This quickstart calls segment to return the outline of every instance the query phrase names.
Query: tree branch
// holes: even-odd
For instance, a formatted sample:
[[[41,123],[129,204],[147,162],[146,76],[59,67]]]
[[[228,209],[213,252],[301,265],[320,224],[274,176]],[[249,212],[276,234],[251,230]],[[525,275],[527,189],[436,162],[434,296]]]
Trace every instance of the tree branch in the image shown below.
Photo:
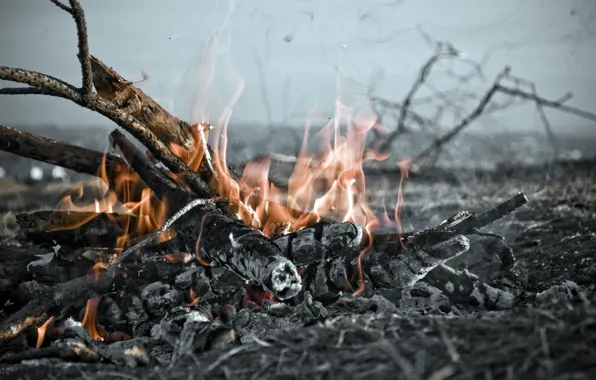
[[[78,58],[81,65],[82,77],[82,86],[81,90],[84,98],[88,97],[88,95],[92,93],[93,89],[92,74],[92,69],[88,44],[88,38],[84,11],[77,0],[70,0],[70,4],[73,12],[70,12],[74,19],[76,24],[78,41]]]
[[[568,94],[559,100],[553,101],[543,98],[534,93],[529,93],[521,90],[499,85],[498,86],[498,92],[532,101],[540,105],[559,110],[566,113],[572,114],[591,121],[596,122],[596,114],[563,104],[567,100],[569,99],[570,95]]]
[[[88,95],[93,91],[92,74],[92,70],[88,45],[88,37],[84,12],[78,0],[69,0],[70,8],[58,0],[49,0],[54,4],[71,15],[75,22],[77,30],[78,52],[77,56],[81,65],[82,81],[82,86],[79,90],[87,102]]]
[[[53,4],[57,6],[63,10],[69,13],[73,12],[71,11],[73,10],[69,7],[60,2],[60,0],[50,0]]]
[[[110,102],[93,93],[89,94],[86,98],[73,86],[56,78],[36,72],[15,68],[0,66],[0,79],[12,81],[53,91],[81,106],[99,113],[108,118],[127,131],[145,145],[157,159],[163,162],[172,172],[183,174],[190,188],[198,197],[207,198],[213,197],[216,193],[178,157],[174,155],[164,143],[160,141],[154,133],[136,119]]]
[[[9,87],[0,89],[0,95],[43,95],[59,97],[64,98],[62,94],[47,89],[34,87]]]

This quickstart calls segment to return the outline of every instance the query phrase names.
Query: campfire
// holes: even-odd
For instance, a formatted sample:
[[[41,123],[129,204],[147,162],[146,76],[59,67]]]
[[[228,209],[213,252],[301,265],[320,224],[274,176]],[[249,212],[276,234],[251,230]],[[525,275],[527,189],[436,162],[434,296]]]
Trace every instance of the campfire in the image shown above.
[[[437,305],[430,313],[455,315],[451,305],[478,311],[513,310],[518,304],[546,298],[541,292],[528,290],[528,275],[504,237],[485,228],[526,205],[528,198],[521,192],[484,209],[443,215],[444,220],[435,226],[413,230],[402,227],[404,192],[410,172],[421,172],[433,154],[483,113],[496,93],[533,101],[539,109],[550,107],[589,118],[595,116],[563,104],[569,97],[553,102],[503,82],[526,83],[504,70],[471,114],[415,157],[394,158],[390,152],[391,143],[406,132],[409,121],[417,119],[410,106],[417,89],[426,81],[433,64],[442,59],[460,56],[451,44],[439,44],[431,59],[422,67],[416,83],[398,109],[397,128],[392,132],[383,122],[377,106],[392,107],[386,100],[372,97],[370,103],[354,107],[339,96],[336,115],[321,129],[306,128],[299,155],[263,154],[251,159],[239,173],[226,163],[228,114],[216,121],[204,119],[192,125],[171,114],[136,86],[89,52],[83,11],[76,0],[67,5],[51,0],[75,18],[83,83],[80,88],[41,73],[0,66],[0,78],[29,86],[0,89],[1,94],[37,94],[61,97],[106,116],[138,141],[115,129],[110,135],[110,150],[102,153],[0,125],[0,149],[95,177],[97,181],[75,184],[52,209],[16,214],[17,243],[0,247],[1,279],[0,362],[14,365],[45,359],[132,368],[177,367],[201,355],[220,353],[198,372],[205,374],[226,373],[224,362],[242,351],[272,347],[272,333],[329,325],[373,312],[389,316],[415,306],[421,297]],[[499,277],[490,284],[468,270],[453,269],[447,262],[470,250],[472,238],[487,254],[500,260]],[[368,167],[390,160],[398,179],[395,187],[385,191],[396,202],[378,207],[370,204]],[[406,378],[421,378],[426,368],[415,368],[394,351],[390,353]],[[469,372],[469,368],[450,365],[433,372],[436,379]],[[291,174],[279,183],[270,174],[275,165],[291,166]],[[354,330],[333,343],[338,347],[353,334]],[[452,363],[460,363],[451,349]]]

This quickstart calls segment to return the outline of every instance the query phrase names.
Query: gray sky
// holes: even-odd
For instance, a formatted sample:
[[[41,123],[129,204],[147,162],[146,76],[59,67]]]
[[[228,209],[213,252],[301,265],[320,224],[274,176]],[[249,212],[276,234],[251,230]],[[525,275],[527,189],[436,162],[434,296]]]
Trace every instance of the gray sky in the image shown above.
[[[243,91],[233,110],[233,120],[264,123],[288,120],[301,125],[314,106],[330,114],[333,110],[337,86],[336,66],[349,78],[341,86],[347,91],[362,92],[376,69],[385,73],[376,93],[399,101],[408,89],[419,66],[432,52],[415,27],[419,25],[434,38],[449,41],[472,58],[480,60],[489,47],[494,49],[485,70],[489,80],[507,64],[513,66],[514,73],[535,82],[541,94],[554,99],[571,90],[576,96],[569,104],[595,112],[594,89],[596,82],[596,0],[511,0],[489,1],[467,0],[406,0],[395,6],[394,1],[348,0],[239,0],[231,13],[228,1],[169,0],[81,0],[87,16],[91,52],[130,80],[140,79],[142,69],[150,76],[140,87],[182,118],[191,119],[191,100],[197,90],[204,88],[205,76],[195,69],[211,31],[219,27],[224,33],[218,49],[228,51],[220,58],[214,83],[224,100],[230,97],[241,78],[245,81]],[[78,85],[80,76],[76,53],[76,33],[72,18],[46,0],[2,0],[0,19],[0,64],[46,72]],[[0,123],[15,125],[44,123],[68,126],[94,124],[109,125],[110,121],[60,99],[5,96],[0,99]],[[533,106],[524,106],[496,116],[491,124],[488,120],[478,124],[477,128],[539,128]],[[559,130],[591,124],[574,117],[550,111],[549,115]],[[262,96],[265,92],[270,106],[269,113]],[[212,102],[213,117],[219,108]],[[489,86],[479,82],[475,86]]]

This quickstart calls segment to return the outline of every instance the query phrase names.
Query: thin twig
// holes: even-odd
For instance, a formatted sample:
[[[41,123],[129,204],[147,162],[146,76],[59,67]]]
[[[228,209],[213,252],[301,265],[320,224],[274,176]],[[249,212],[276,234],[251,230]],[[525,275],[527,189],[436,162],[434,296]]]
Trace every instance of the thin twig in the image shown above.
[[[50,0],[51,2],[63,10],[69,13],[72,13],[72,9],[69,7],[60,2],[60,0]]]
[[[82,79],[82,87],[81,89],[83,97],[87,100],[88,96],[92,93],[93,89],[92,74],[92,69],[88,44],[88,38],[84,11],[77,0],[70,0],[70,4],[72,9],[70,13],[73,17],[76,23],[78,42],[78,58],[81,65]]]
[[[532,101],[543,106],[556,109],[566,113],[572,114],[591,121],[596,122],[596,114],[563,104],[571,95],[569,93],[561,99],[554,101],[548,100],[537,95],[520,90],[500,85],[498,85],[498,92]]]
[[[417,156],[413,161],[414,163],[419,164],[429,156],[434,151],[449,141],[454,137],[462,130],[468,126],[481,115],[499,88],[499,83],[502,78],[510,72],[508,67],[497,76],[494,83],[482,98],[474,110],[466,117],[462,119],[459,123],[443,136],[437,139],[428,147],[419,154]]]

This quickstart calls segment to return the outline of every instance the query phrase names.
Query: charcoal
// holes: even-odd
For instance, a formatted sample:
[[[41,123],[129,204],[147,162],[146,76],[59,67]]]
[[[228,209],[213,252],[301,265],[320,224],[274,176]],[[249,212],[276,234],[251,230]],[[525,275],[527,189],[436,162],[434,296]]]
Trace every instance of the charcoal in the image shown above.
[[[306,292],[302,303],[289,309],[280,305],[279,310],[266,302],[259,310],[250,310],[246,308],[239,311],[232,322],[232,326],[238,333],[240,340],[243,344],[254,341],[255,338],[260,339],[264,339],[270,336],[276,331],[284,330],[289,331],[324,319],[328,314],[326,308],[320,303],[314,300],[310,294]],[[279,317],[282,313],[284,317]]]
[[[302,230],[281,236],[274,241],[278,245],[286,257],[290,258],[296,266],[301,267],[321,261],[325,258],[329,258],[347,249],[358,247],[362,238],[362,227],[353,223],[337,223],[324,221]]]
[[[177,276],[176,277],[174,281],[174,285],[179,289],[183,290],[188,289],[192,286],[194,281],[193,281],[197,271],[195,268],[191,268],[181,273]]]
[[[196,290],[204,292],[206,291],[206,284],[210,283],[213,290],[216,294],[225,294],[232,293],[244,288],[246,285],[246,281],[236,273],[220,267],[211,269],[211,280],[207,279],[207,275],[203,272],[199,272],[199,274],[196,278],[195,283]]]
[[[20,304],[25,304],[41,294],[47,294],[50,290],[48,286],[40,283],[36,281],[26,281],[19,284],[15,293],[12,295],[11,300]]]
[[[184,298],[183,292],[175,288],[168,284],[160,282],[155,282],[144,287],[140,296],[144,302],[145,308],[150,316],[155,317],[162,317],[171,309],[181,304]]]
[[[101,298],[100,304],[98,309],[100,310],[98,322],[99,323],[106,326],[113,326],[113,328],[121,328],[127,324],[127,319],[124,311],[116,301],[112,297],[108,296],[105,296]]]
[[[219,317],[225,325],[231,322],[235,317],[237,312],[235,307],[233,306],[235,305],[227,304],[220,307],[218,313]],[[278,304],[282,305],[286,304],[280,303]]]
[[[210,349],[224,348],[236,342],[237,335],[233,329],[223,326],[222,322],[218,319],[211,321],[207,320],[201,312],[191,311],[188,315],[181,332],[176,346],[172,355],[171,365],[175,365],[183,357],[197,353],[200,353]]]
[[[480,281],[478,277],[466,270],[462,271],[458,271],[444,265],[440,265],[427,275],[426,281],[432,285],[440,288],[443,292],[452,302],[460,304],[468,304],[499,310],[510,309],[516,301],[515,295],[501,289],[495,288]]]
[[[431,270],[435,267],[451,258],[455,257],[468,250],[469,246],[469,240],[463,235],[448,236],[448,240],[440,241],[430,246],[427,238],[418,235],[410,241],[415,241],[414,248],[410,248],[399,255],[390,256],[379,250],[373,250],[373,252],[365,254],[363,260],[363,266],[367,274],[377,287],[382,288],[392,288],[403,289],[411,286],[416,282],[421,279]],[[425,240],[424,246],[417,242],[413,239]]]
[[[145,310],[143,305],[143,301],[136,295],[127,293],[119,298],[123,301],[126,312],[125,316],[130,326],[132,326],[135,336],[146,336],[141,332],[146,330],[143,328],[139,329],[139,327],[145,322],[149,320],[149,318]]]
[[[135,338],[123,341],[114,342],[106,346],[102,352],[111,362],[124,364],[130,367],[144,366],[148,364],[150,360],[144,348],[149,345],[149,338],[145,337],[135,337]]]
[[[376,294],[371,297],[357,297],[345,296],[340,299],[340,302],[337,302],[333,305],[328,307],[330,312],[339,313],[339,312],[344,313],[348,312],[352,313],[363,314],[368,312],[386,314],[396,313],[398,311],[395,303],[380,295]]]

